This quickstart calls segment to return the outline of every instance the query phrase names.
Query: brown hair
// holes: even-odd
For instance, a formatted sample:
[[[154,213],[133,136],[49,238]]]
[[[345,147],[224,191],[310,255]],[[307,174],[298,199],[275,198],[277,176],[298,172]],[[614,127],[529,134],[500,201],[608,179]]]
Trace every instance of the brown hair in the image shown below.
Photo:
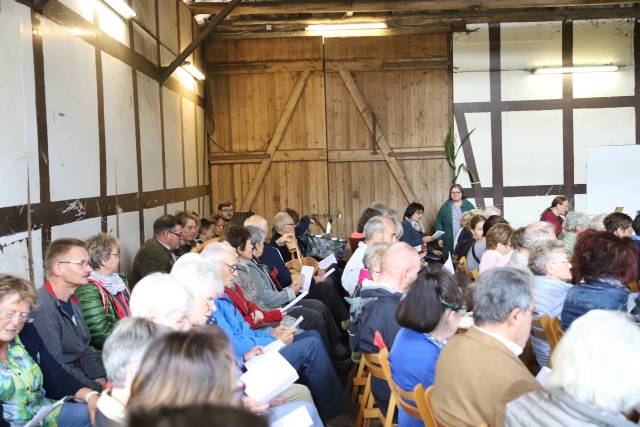
[[[637,267],[638,252],[635,244],[632,240],[620,238],[606,231],[587,230],[579,235],[574,248],[574,253],[572,258],[574,282],[577,283],[584,279],[593,280],[610,277],[614,278],[626,284],[636,281],[638,272]]]
[[[200,219],[199,214],[193,211],[178,211],[175,215],[177,219],[179,224],[183,227],[186,227],[187,221],[190,219],[194,220],[196,224],[196,227],[199,227],[200,223]]]
[[[16,294],[22,302],[26,302],[32,307],[37,297],[36,292],[32,284],[28,281],[18,277],[2,273],[0,273],[0,302],[4,301],[4,299],[11,295]]]
[[[494,225],[488,232],[486,236],[486,245],[487,249],[495,249],[500,242],[504,245],[509,245],[513,232],[512,228],[507,224],[500,223]]]
[[[483,215],[477,214],[475,215],[473,215],[469,222],[469,227],[472,231],[475,228],[478,223],[487,221],[486,220],[486,219]]]
[[[213,404],[230,405],[234,399],[233,388],[235,384],[235,365],[228,339],[221,329],[209,325],[186,332],[173,332],[158,338],[150,345],[145,354],[139,371],[132,384],[128,408],[135,409],[150,410],[166,406],[183,407],[200,404]]]
[[[44,261],[45,270],[47,274],[51,274],[54,263],[63,255],[69,252],[72,248],[77,247],[86,248],[85,243],[81,240],[73,238],[61,238],[50,243],[46,251]]]

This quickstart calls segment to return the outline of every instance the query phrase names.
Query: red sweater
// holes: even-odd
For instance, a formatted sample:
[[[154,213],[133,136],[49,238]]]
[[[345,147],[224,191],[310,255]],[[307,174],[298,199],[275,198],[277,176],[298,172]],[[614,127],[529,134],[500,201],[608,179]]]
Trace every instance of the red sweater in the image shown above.
[[[562,231],[563,227],[563,218],[555,215],[551,210],[547,210],[541,215],[540,220],[547,222],[555,226],[555,231],[557,237]]]
[[[279,322],[282,320],[282,312],[278,309],[267,311],[262,310],[259,306],[246,299],[242,290],[236,283],[233,288],[225,287],[225,292],[227,295],[234,303],[239,310],[245,321],[249,324],[252,329],[259,327],[264,323]],[[257,322],[254,321],[251,315],[254,311],[259,311],[263,313],[264,317],[263,319]]]

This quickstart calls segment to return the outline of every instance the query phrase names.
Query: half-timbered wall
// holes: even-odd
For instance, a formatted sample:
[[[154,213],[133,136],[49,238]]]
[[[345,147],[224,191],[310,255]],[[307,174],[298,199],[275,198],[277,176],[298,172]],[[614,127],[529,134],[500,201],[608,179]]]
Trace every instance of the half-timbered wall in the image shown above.
[[[287,206],[308,214],[318,214],[323,220],[332,215],[337,234],[344,235],[352,231],[362,209],[376,201],[386,202],[402,212],[409,202],[416,200],[426,204],[428,221],[433,218],[447,191],[450,174],[444,158],[443,140],[451,123],[451,82],[448,35],[420,35],[412,36],[323,39],[319,37],[245,40],[226,40],[209,43],[204,54],[209,77],[207,94],[210,105],[209,139],[213,201],[232,200],[239,209],[256,211],[269,217]]]
[[[555,195],[564,194],[573,199],[576,210],[586,211],[586,146],[640,143],[638,121],[640,106],[638,71],[634,59],[638,51],[638,27],[633,20],[587,21],[477,25],[469,34],[456,34],[453,41],[455,122],[458,133],[464,135],[473,130],[464,158],[480,182],[467,190],[469,198],[478,204],[495,205],[503,208],[506,216],[516,227],[534,221]],[[618,72],[566,75],[531,75],[531,69],[546,66],[594,65],[615,64],[622,67]],[[468,178],[462,177],[463,186],[471,187]]]
[[[50,240],[62,237],[84,238],[101,231],[117,234],[121,239],[122,270],[127,270],[141,242],[152,234],[152,221],[161,214],[187,208],[209,214],[209,192],[204,145],[204,87],[179,70],[162,85],[159,81],[159,66],[166,65],[189,44],[198,28],[184,2],[176,0],[133,0],[131,4],[139,16],[126,22],[98,2],[82,0],[48,0],[41,15],[17,1],[0,1],[0,251],[0,271],[29,277],[32,272],[37,287],[43,282],[42,257]],[[31,250],[27,244],[27,229],[31,229]],[[201,67],[198,51],[192,60]]]

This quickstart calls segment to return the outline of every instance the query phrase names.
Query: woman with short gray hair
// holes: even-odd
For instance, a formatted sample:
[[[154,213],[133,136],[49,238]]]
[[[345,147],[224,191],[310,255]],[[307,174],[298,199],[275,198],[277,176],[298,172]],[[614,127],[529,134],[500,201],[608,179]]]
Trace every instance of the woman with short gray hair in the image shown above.
[[[566,248],[567,256],[570,257],[573,255],[573,251],[578,235],[589,228],[589,219],[587,215],[581,212],[574,211],[567,213],[563,226],[563,232],[558,237],[558,239],[564,242]]]
[[[551,318],[560,316],[566,295],[572,285],[568,281],[572,279],[571,264],[567,258],[565,245],[559,241],[543,241],[534,246],[529,255],[529,267],[534,276],[532,284],[535,302],[535,316],[547,315]],[[531,340],[532,347],[540,367],[546,366],[550,352],[550,348],[547,341],[536,337],[532,335]]]

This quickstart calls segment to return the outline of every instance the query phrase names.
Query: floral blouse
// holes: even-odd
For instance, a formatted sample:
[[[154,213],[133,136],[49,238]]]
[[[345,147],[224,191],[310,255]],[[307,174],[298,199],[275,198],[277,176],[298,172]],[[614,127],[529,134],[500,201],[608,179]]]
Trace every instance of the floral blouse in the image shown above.
[[[7,352],[8,362],[0,361],[0,399],[5,420],[13,426],[21,426],[31,420],[42,407],[53,404],[52,400],[46,398],[43,386],[43,376],[39,366],[31,357],[17,336],[14,341],[10,343]],[[60,410],[60,406],[47,416],[42,425],[46,427],[57,426]]]

